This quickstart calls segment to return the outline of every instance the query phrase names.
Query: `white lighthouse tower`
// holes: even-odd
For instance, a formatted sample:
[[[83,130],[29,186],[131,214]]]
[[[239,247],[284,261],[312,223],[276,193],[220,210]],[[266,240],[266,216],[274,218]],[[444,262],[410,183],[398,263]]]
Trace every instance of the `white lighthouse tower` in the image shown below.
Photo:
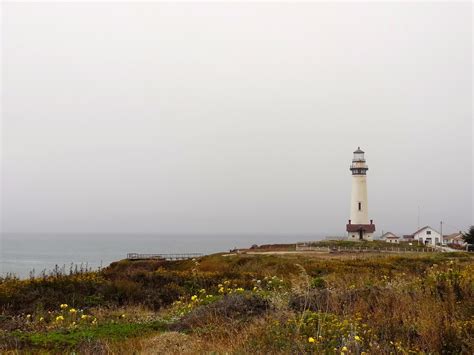
[[[366,173],[368,169],[364,156],[364,152],[359,148],[354,153],[352,163],[350,167],[352,174],[352,189],[351,198],[350,219],[346,227],[348,234],[348,239],[356,241],[361,240],[373,240],[373,234],[375,231],[375,226],[372,220],[369,221],[368,216],[368,207],[367,186]]]

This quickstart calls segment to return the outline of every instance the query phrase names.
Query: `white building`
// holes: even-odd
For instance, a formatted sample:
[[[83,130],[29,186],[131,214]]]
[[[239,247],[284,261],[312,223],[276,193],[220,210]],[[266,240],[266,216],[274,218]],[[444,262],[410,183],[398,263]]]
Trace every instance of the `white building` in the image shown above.
[[[443,243],[444,245],[453,244],[464,246],[466,245],[463,236],[461,232],[456,232],[458,233],[453,233],[448,235],[444,235],[443,238]]]
[[[368,212],[367,181],[366,174],[368,168],[364,155],[365,153],[359,148],[354,153],[352,163],[350,167],[352,174],[352,188],[351,197],[350,218],[349,222],[346,226],[349,240],[373,240],[373,234],[375,231],[375,226],[371,219],[369,223]]]
[[[398,244],[400,241],[400,237],[390,232],[388,232],[384,234],[380,237],[380,240],[384,241],[388,243],[394,243]]]
[[[438,244],[442,243],[442,241],[441,234],[437,231],[429,226],[426,226],[413,233],[413,240],[414,242],[418,242],[421,244],[434,246]]]

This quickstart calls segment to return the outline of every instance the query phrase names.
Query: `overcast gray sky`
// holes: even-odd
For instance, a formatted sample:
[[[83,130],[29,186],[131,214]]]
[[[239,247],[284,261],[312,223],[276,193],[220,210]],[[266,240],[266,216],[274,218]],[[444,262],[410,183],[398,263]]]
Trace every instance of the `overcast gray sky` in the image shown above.
[[[349,214],[351,179],[349,168],[353,150],[361,146],[368,160],[369,213],[379,231],[410,232],[416,228],[420,206],[422,224],[437,227],[442,219],[448,231],[467,227],[473,221],[472,198],[472,7],[471,3],[386,3],[215,4],[119,3],[3,3],[2,46],[3,91],[2,134],[2,232],[53,232],[268,233],[318,233],[343,234]]]

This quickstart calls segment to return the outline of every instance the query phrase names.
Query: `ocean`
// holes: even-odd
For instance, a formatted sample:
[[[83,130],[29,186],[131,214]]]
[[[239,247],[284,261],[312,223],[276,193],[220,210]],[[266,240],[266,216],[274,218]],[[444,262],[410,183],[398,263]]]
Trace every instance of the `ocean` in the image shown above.
[[[293,242],[322,239],[322,236],[297,234],[289,235],[265,235],[257,234],[253,235],[221,234],[212,235],[130,234],[64,234],[53,233],[49,234],[0,234],[0,276],[14,274],[21,278],[26,278],[33,274],[37,276],[44,271],[48,272],[58,267],[68,272],[70,268],[76,266],[85,268],[96,269],[107,266],[112,262],[126,258],[126,253],[199,253],[208,254],[227,251],[235,247],[240,248],[249,247],[253,244],[292,243]]]

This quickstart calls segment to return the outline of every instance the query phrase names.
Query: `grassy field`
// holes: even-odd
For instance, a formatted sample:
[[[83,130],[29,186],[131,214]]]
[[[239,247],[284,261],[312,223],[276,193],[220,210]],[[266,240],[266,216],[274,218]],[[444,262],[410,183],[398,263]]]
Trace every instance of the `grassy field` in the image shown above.
[[[20,280],[13,278],[0,279],[0,352],[52,353],[77,352],[87,354],[114,353],[131,354],[218,352],[251,353],[312,353],[345,354],[474,353],[474,257],[465,253],[361,254],[212,255],[193,260],[169,262],[165,261],[120,261],[99,272],[74,272],[68,275],[56,274],[28,280]]]

